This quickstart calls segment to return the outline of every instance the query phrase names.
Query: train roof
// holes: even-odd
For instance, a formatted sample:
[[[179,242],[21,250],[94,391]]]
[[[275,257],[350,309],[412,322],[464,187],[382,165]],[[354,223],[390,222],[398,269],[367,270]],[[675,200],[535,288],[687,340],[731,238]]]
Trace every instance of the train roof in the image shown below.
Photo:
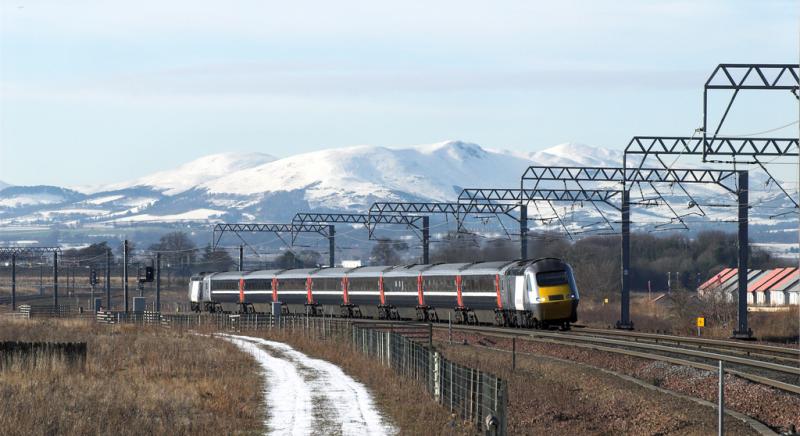
[[[536,272],[562,270],[566,264],[562,259],[554,258],[542,258],[533,260],[495,261],[466,263],[415,264],[395,266],[386,265],[380,266],[367,266],[352,268],[339,267],[325,268],[277,269],[250,271],[241,272],[235,271],[213,273],[212,278],[216,280],[229,280],[243,278],[250,279],[270,279],[277,277],[282,279],[316,277],[341,277],[345,275],[352,277],[362,277],[382,274],[387,277],[393,277],[423,274],[428,275],[465,275],[488,274],[521,274],[529,267]]]
[[[396,266],[387,271],[385,271],[383,275],[386,277],[396,277],[412,275],[417,275],[429,269],[436,265],[426,264],[412,264],[410,265]]]
[[[220,272],[212,274],[211,277],[212,280],[237,280],[247,275],[247,272],[237,271],[229,271],[227,272]]]
[[[315,271],[310,274],[314,277],[343,277],[346,273],[350,272],[353,268],[338,267],[329,268],[323,268]]]
[[[505,261],[493,261],[491,262],[459,263],[450,263],[434,265],[424,271],[426,275],[454,275],[459,274],[463,275],[486,274],[502,274],[506,268],[515,262]]]
[[[376,274],[385,273],[395,268],[394,266],[362,266],[354,269],[347,273],[348,277],[372,277],[376,275]]]
[[[276,274],[278,278],[283,279],[298,278],[302,278],[304,279],[316,272],[320,270],[320,268],[303,268],[299,269],[294,269],[284,270]]]
[[[530,262],[528,266],[532,268],[534,272],[560,271],[564,269],[566,265],[565,261],[559,258],[539,258],[541,259],[536,259]]]
[[[249,272],[246,277],[248,279],[272,279],[275,275],[287,270],[275,269],[271,269],[269,270],[260,270]]]

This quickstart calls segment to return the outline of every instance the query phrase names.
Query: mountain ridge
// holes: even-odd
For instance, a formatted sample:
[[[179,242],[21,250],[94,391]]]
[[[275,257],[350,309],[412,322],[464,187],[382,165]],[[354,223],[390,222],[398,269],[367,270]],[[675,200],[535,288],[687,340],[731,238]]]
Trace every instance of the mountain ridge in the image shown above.
[[[0,189],[0,226],[48,226],[87,227],[124,225],[131,226],[145,223],[288,222],[297,211],[337,212],[366,212],[372,203],[378,201],[455,201],[463,188],[518,188],[521,175],[529,165],[619,167],[623,152],[576,143],[565,143],[530,152],[485,148],[471,142],[451,140],[427,144],[394,147],[360,145],[308,152],[282,158],[259,152],[213,154],[127,181],[81,189],[53,186],[16,186]],[[773,220],[774,208],[767,211],[753,211],[750,223],[768,232],[784,232],[794,227],[789,215]],[[663,206],[651,206],[635,207],[635,221],[678,223],[671,211]],[[692,193],[705,206],[724,193],[712,186],[691,186]],[[782,207],[785,201],[775,194],[754,192],[750,201]],[[591,224],[603,219],[596,209],[588,205],[568,218],[580,218]],[[714,220],[729,219],[730,209],[704,212],[694,219],[709,223]],[[666,187],[663,194],[676,204],[687,201],[678,190]],[[564,207],[564,203],[556,205],[561,214],[572,214],[577,205]],[[540,188],[564,189],[563,184],[542,182]],[[531,226],[542,225],[550,219],[531,220]],[[696,208],[689,213],[696,216],[700,209]],[[653,200],[640,198],[643,205]]]

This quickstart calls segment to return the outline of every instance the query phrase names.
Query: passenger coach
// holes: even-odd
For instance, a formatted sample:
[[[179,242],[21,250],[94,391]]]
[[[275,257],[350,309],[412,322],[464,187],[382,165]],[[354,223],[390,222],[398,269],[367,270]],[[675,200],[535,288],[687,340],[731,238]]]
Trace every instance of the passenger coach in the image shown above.
[[[220,305],[240,304],[240,311],[252,311],[253,304],[280,302],[285,313],[304,313],[309,315],[334,314],[344,317],[369,317],[383,319],[414,319],[429,321],[450,317],[458,323],[494,323],[498,325],[526,327],[567,326],[577,320],[578,293],[571,267],[562,260],[553,257],[527,261],[462,263],[421,265],[273,270],[211,273],[192,276],[189,287],[190,299],[194,310],[220,311]]]

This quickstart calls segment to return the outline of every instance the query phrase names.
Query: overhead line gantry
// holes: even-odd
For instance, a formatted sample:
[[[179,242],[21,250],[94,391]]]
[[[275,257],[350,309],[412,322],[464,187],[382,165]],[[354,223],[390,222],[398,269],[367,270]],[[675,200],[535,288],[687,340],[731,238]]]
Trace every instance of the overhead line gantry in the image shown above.
[[[430,215],[442,214],[455,217],[457,224],[457,229],[461,231],[463,220],[467,214],[487,214],[498,215],[503,214],[517,220],[510,212],[517,207],[501,204],[487,204],[475,205],[447,202],[376,202],[371,205],[369,212],[370,220],[376,219],[380,216],[404,216],[413,217],[418,216],[423,218],[422,237],[422,246],[423,250],[422,263],[430,263],[429,256],[430,235],[429,224]],[[375,221],[370,221],[371,226]]]
[[[39,255],[53,253],[53,303],[54,307],[58,307],[58,256],[62,254],[61,247],[47,247],[41,246],[37,247],[31,246],[17,246],[15,247],[0,247],[0,258],[6,257],[10,257],[11,261],[11,293],[12,311],[16,311],[16,261],[18,256],[23,255]]]
[[[225,232],[232,232],[241,238],[240,233],[271,233],[275,234],[288,233],[292,235],[292,243],[294,243],[296,235],[300,233],[316,233],[328,239],[329,245],[329,266],[335,266],[335,229],[334,225],[279,223],[221,223],[214,226],[212,236],[213,244],[212,249],[216,249],[219,242]]]
[[[630,190],[629,183],[648,183],[662,200],[667,202],[654,186],[655,183],[677,183],[688,196],[688,192],[681,185],[685,183],[717,185],[732,193],[738,193],[740,201],[744,200],[745,228],[747,209],[747,192],[746,187],[747,171],[739,172],[739,187],[735,187],[736,175],[734,171],[722,170],[655,168],[638,168],[634,169],[599,167],[558,167],[530,166],[521,177],[521,187],[525,188],[525,183],[533,180],[535,188],[543,181],[573,182],[582,187],[581,182],[617,182],[622,184],[621,215],[621,249],[622,253],[621,278],[621,298],[620,319],[617,323],[617,328],[630,329],[634,327],[630,317]],[[741,180],[745,179],[745,189],[742,191]]]

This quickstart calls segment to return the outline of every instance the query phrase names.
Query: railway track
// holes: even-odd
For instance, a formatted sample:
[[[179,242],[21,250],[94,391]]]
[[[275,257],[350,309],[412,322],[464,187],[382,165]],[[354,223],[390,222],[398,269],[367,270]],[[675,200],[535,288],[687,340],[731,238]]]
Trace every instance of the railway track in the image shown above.
[[[628,331],[588,328],[580,328],[572,330],[572,334],[601,337],[624,338],[639,342],[662,344],[673,344],[687,349],[706,350],[714,350],[731,354],[737,354],[767,361],[778,361],[797,365],[800,361],[800,348],[779,346],[746,342],[695,337],[685,337],[672,335],[632,332]]]
[[[792,363],[783,359],[790,359],[795,355],[796,349],[753,344],[737,343],[726,341],[703,339],[703,343],[709,351],[684,346],[696,338],[682,338],[674,336],[627,332],[612,332],[594,331],[586,333],[527,330],[513,330],[495,327],[455,325],[449,327],[445,325],[434,325],[434,330],[451,329],[458,331],[509,338],[514,337],[535,342],[570,346],[653,360],[715,372],[717,371],[717,362],[721,360],[727,363],[727,372],[751,381],[796,394],[800,394],[800,357]],[[758,351],[759,358],[748,356],[742,356],[742,350]],[[771,361],[776,355],[781,358],[782,363]],[[639,340],[631,340],[640,335],[645,335]],[[677,342],[681,345],[666,345]]]
[[[584,328],[573,331],[561,332],[557,331],[513,329],[488,326],[433,324],[432,328],[437,331],[450,330],[506,338],[516,338],[528,341],[581,348],[646,359],[715,372],[720,360],[726,363],[726,371],[747,380],[796,394],[800,394],[800,349],[759,344],[701,338]]]

